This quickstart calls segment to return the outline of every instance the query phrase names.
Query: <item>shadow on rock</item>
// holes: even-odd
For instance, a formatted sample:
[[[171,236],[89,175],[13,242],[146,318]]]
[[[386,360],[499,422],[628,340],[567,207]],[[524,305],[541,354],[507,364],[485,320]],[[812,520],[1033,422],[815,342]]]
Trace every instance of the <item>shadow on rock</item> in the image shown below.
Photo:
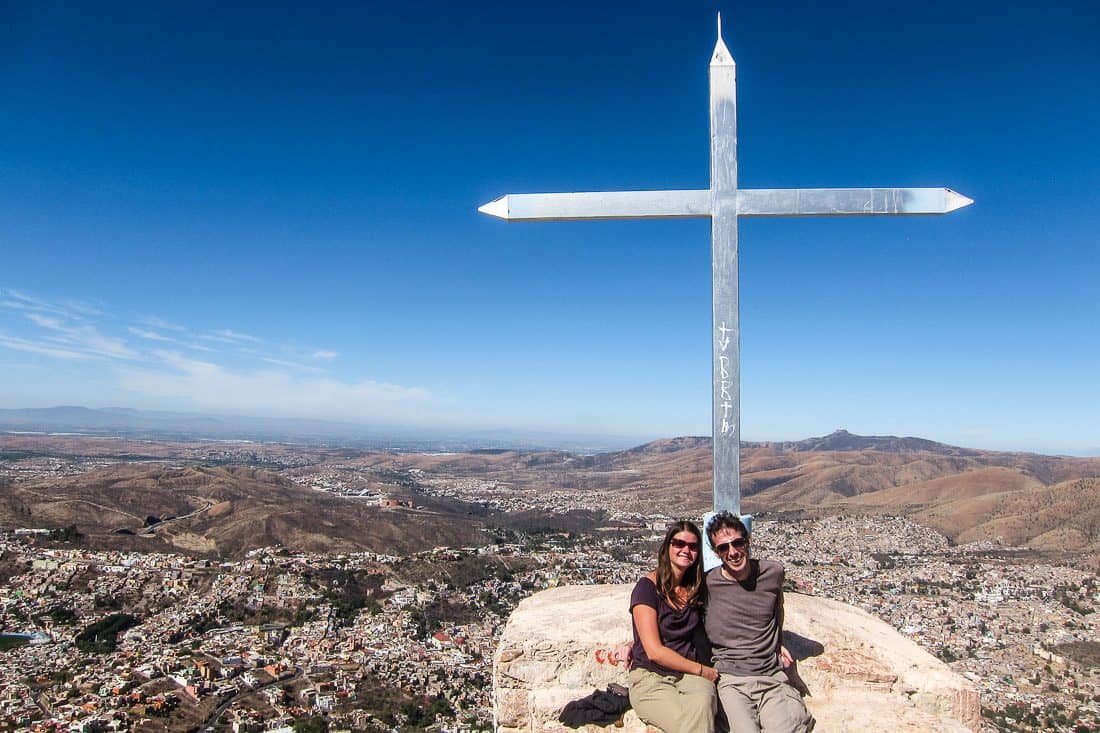
[[[790,653],[794,661],[785,671],[792,686],[804,696],[809,697],[813,695],[798,671],[798,663],[805,659],[822,655],[825,650],[824,645],[817,641],[790,631],[783,631],[782,643]]]
[[[782,636],[782,643],[788,650],[796,662],[812,657],[820,656],[825,650],[824,645],[815,640],[800,635],[791,631],[785,630]]]

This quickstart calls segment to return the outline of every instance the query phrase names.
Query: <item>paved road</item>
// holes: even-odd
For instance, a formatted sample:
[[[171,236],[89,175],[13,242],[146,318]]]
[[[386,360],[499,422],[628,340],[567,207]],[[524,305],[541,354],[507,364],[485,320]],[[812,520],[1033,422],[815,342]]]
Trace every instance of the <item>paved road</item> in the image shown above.
[[[165,525],[178,521],[190,518],[208,510],[215,504],[210,502],[205,506],[200,508],[188,514],[161,521],[142,529],[139,533],[141,535],[154,535],[156,529]]]
[[[288,683],[296,681],[301,678],[303,673],[301,669],[296,669],[294,676],[283,679],[278,679],[255,688],[242,691],[230,697],[216,708],[200,725],[207,731],[213,731],[215,726],[220,718],[231,705],[234,701],[243,696],[258,692],[269,687],[281,684],[285,682]]]

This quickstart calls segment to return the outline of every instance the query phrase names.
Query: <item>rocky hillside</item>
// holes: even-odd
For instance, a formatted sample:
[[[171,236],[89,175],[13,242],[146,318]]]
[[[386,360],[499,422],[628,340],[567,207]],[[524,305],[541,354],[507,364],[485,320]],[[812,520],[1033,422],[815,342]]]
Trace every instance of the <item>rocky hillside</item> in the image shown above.
[[[147,550],[172,549],[223,556],[238,556],[251,548],[278,544],[305,551],[350,551],[367,549],[383,553],[401,554],[439,545],[466,545],[479,540],[479,524],[468,521],[453,521],[445,510],[382,509],[369,503],[306,489],[270,471],[241,467],[163,467],[144,464],[123,464],[68,478],[28,482],[5,488],[0,499],[0,521],[3,525],[61,527],[73,525],[90,540],[111,538],[111,545]]]

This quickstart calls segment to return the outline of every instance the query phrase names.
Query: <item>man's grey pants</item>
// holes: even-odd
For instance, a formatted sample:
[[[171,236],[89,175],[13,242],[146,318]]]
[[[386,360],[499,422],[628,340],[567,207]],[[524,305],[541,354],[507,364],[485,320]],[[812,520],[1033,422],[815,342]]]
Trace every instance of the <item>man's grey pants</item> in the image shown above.
[[[778,671],[768,676],[737,676],[721,674],[717,684],[718,696],[729,723],[731,733],[807,733],[812,730],[814,720],[806,708],[797,690],[790,685],[784,671]]]

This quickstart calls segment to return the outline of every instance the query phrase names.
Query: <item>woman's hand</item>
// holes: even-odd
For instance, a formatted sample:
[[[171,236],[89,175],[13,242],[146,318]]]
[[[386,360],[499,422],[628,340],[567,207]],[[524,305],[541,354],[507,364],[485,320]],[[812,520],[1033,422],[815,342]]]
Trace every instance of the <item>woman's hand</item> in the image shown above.
[[[716,668],[704,665],[700,665],[701,669],[700,675],[713,683],[716,683],[719,677],[719,673]]]
[[[612,658],[628,667],[632,658],[633,646],[633,642],[625,642],[612,652]]]

